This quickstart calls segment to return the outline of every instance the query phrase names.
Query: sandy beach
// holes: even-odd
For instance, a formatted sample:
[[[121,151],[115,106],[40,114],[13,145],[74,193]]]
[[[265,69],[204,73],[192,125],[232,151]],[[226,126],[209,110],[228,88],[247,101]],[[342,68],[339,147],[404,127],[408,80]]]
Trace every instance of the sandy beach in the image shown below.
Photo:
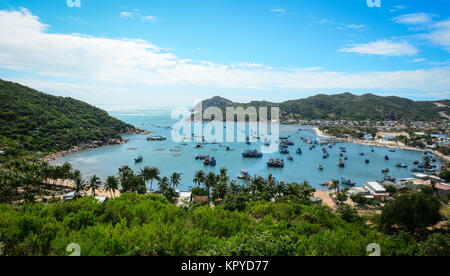
[[[323,203],[323,204],[328,206],[334,210],[336,210],[338,206],[336,204],[329,193],[329,191],[323,190],[317,190],[314,194],[315,197],[322,199]],[[345,203],[351,206],[355,206],[354,202],[349,199],[345,202]]]
[[[317,128],[313,128],[313,130],[317,136],[325,138],[330,138],[332,137],[328,135],[323,132],[318,128],[316,127]]]

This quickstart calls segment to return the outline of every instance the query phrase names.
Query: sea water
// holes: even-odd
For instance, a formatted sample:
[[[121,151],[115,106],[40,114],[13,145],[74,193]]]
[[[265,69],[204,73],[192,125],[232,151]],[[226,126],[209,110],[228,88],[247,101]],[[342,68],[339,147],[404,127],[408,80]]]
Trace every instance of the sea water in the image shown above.
[[[349,179],[361,186],[368,181],[374,181],[383,180],[382,169],[389,168],[392,176],[396,178],[407,178],[412,176],[411,169],[415,160],[422,161],[424,153],[398,149],[394,152],[389,152],[390,149],[349,143],[337,143],[331,150],[327,145],[321,146],[317,145],[315,149],[310,150],[311,145],[303,142],[301,138],[313,139],[317,138],[312,127],[285,125],[280,125],[280,137],[291,136],[290,140],[295,141],[295,146],[289,147],[290,154],[286,155],[276,152],[272,154],[265,154],[261,159],[246,159],[241,156],[243,152],[250,149],[261,149],[265,141],[256,142],[249,145],[243,142],[208,144],[198,150],[195,146],[198,144],[194,142],[185,144],[173,142],[171,138],[171,129],[178,120],[171,118],[169,110],[148,110],[144,111],[124,111],[110,112],[111,115],[138,128],[154,132],[152,135],[162,135],[167,137],[167,141],[153,142],[146,141],[147,135],[133,135],[123,137],[131,141],[122,145],[108,146],[84,151],[68,155],[51,162],[56,165],[68,162],[75,168],[80,170],[85,178],[95,174],[104,180],[109,176],[118,174],[118,169],[125,165],[138,172],[146,166],[155,166],[159,168],[162,176],[170,177],[173,172],[182,173],[180,190],[188,190],[195,186],[193,180],[195,172],[201,170],[218,173],[222,167],[227,168],[230,179],[236,179],[242,169],[248,170],[250,175],[256,175],[266,177],[271,174],[278,180],[289,182],[299,182],[308,181],[314,188],[321,189],[320,184],[335,179]],[[203,166],[203,161],[194,159],[199,154],[209,155],[216,158],[218,164],[214,167]],[[279,158],[285,160],[285,168],[268,168],[267,163],[270,158]],[[345,168],[340,168],[337,161],[344,158],[340,156],[340,147],[345,147],[347,152],[343,155],[348,157]],[[323,159],[323,147],[331,154],[327,159]],[[409,164],[408,168],[396,168],[397,163]],[[141,155],[144,161],[136,164],[134,159]],[[302,149],[303,155],[296,154],[297,147]],[[287,160],[288,155],[294,157],[294,161]],[[323,172],[318,169],[320,163],[324,168]],[[370,160],[370,164],[365,163],[366,157]],[[385,155],[389,156],[391,160],[385,160]],[[234,151],[226,151],[228,146]],[[251,136],[247,130],[246,135]],[[436,165],[440,165],[439,160]]]

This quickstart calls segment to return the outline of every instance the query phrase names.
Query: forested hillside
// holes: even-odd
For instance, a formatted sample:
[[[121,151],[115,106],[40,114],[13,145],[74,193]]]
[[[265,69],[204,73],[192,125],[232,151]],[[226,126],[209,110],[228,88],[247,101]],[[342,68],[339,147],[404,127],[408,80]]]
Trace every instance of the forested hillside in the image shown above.
[[[440,113],[445,111],[445,114],[450,115],[450,100],[446,100],[433,102],[429,101],[414,101],[409,99],[391,96],[389,97],[384,97],[368,94],[357,96],[350,93],[333,95],[318,95],[304,99],[292,100],[280,103],[275,103],[263,101],[255,101],[246,104],[234,103],[227,106],[242,106],[246,107],[251,106],[258,107],[265,106],[267,107],[276,106],[280,108],[282,119],[314,120],[376,120],[383,121],[387,120],[400,121],[424,121],[439,120],[443,119]],[[212,103],[208,99],[205,103]]]
[[[7,155],[18,155],[28,152],[40,151],[46,153],[68,149],[81,143],[87,143],[93,141],[107,141],[114,138],[120,138],[123,133],[137,131],[134,127],[110,116],[105,111],[80,101],[71,98],[57,97],[40,92],[16,83],[0,80],[0,150],[6,150]]]

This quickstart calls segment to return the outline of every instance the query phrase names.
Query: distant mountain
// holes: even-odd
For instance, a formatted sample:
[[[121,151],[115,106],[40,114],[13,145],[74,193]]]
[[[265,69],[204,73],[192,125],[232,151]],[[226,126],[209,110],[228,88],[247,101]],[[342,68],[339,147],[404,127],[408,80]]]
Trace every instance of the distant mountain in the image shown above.
[[[202,101],[202,109],[205,110],[208,108],[213,107],[223,107],[234,104],[233,102],[229,100],[219,96],[218,96],[213,97],[213,98]]]
[[[0,150],[6,149],[12,155],[20,155],[24,153],[40,151],[44,153],[66,150],[79,145],[96,141],[100,144],[107,143],[112,139],[121,140],[121,134],[139,132],[136,128],[110,116],[105,111],[80,101],[70,98],[58,97],[46,94],[40,92],[16,83],[0,80]]]
[[[446,116],[450,116],[450,100],[432,101],[414,101],[409,99],[392,96],[384,97],[371,94],[367,94],[360,96],[354,95],[350,93],[342,93],[344,94],[328,95],[319,94],[315,96],[303,99],[292,100],[280,103],[276,103],[264,101],[255,101],[246,104],[228,103],[229,106],[242,106],[246,107],[250,106],[259,107],[264,106],[269,107],[276,106],[280,108],[282,120],[294,119],[301,120],[369,120],[367,119],[383,121],[387,120],[398,121],[425,121],[447,119]]]

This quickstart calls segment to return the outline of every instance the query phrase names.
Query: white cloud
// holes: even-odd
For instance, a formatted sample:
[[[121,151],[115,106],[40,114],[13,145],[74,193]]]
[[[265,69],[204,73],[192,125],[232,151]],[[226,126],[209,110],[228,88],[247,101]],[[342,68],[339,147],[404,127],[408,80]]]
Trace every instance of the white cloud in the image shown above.
[[[121,12],[120,15],[121,18],[130,18],[134,17],[134,13],[125,11],[123,12]]]
[[[393,20],[397,23],[401,24],[412,25],[425,24],[431,22],[432,20],[433,15],[422,12],[418,13],[415,13],[402,15],[394,18]]]
[[[406,7],[402,5],[397,5],[395,6],[394,6],[389,10],[391,13],[406,9]]]
[[[364,25],[360,24],[360,25],[355,24],[352,24],[345,26],[350,29],[362,29],[366,27],[366,25]]]
[[[164,51],[157,46],[142,40],[102,38],[76,34],[47,33],[48,26],[40,22],[38,18],[25,10],[19,11],[0,11],[0,26],[7,26],[0,29],[0,67],[26,73],[29,82],[42,86],[47,90],[71,93],[82,90],[87,94],[96,95],[97,87],[108,95],[108,86],[113,94],[140,93],[159,97],[164,94],[150,88],[159,87],[190,87],[194,90],[212,88],[216,91],[227,89],[282,91],[286,89],[337,89],[341,91],[356,89],[410,89],[431,92],[450,91],[450,66],[424,70],[364,72],[345,72],[327,71],[321,68],[302,68],[280,69],[257,63],[242,63],[237,66],[218,64],[208,61],[193,61],[186,58],[179,58],[172,52]],[[363,45],[355,45],[343,51],[387,55],[415,54],[417,50],[406,43],[396,43],[384,41]],[[38,79],[46,79],[45,83],[39,83]],[[139,92],[135,91],[133,87],[139,87]]]
[[[448,50],[446,51],[450,51],[450,19],[436,23],[432,25],[430,33],[421,36],[423,37],[432,41],[432,42],[442,46]]]
[[[418,59],[414,59],[413,62],[414,63],[420,63],[426,61],[426,59],[424,58],[416,58]]]
[[[355,53],[371,55],[395,56],[414,55],[418,53],[417,49],[406,42],[394,42],[387,40],[380,40],[378,41],[372,42],[365,44],[352,44],[348,47],[342,48],[338,51],[340,52]]]
[[[271,11],[269,12],[277,13],[275,14],[282,15],[286,13],[286,10],[281,8],[274,8],[269,10]]]
[[[143,16],[141,20],[144,22],[155,22],[157,21],[156,17],[152,16]]]

